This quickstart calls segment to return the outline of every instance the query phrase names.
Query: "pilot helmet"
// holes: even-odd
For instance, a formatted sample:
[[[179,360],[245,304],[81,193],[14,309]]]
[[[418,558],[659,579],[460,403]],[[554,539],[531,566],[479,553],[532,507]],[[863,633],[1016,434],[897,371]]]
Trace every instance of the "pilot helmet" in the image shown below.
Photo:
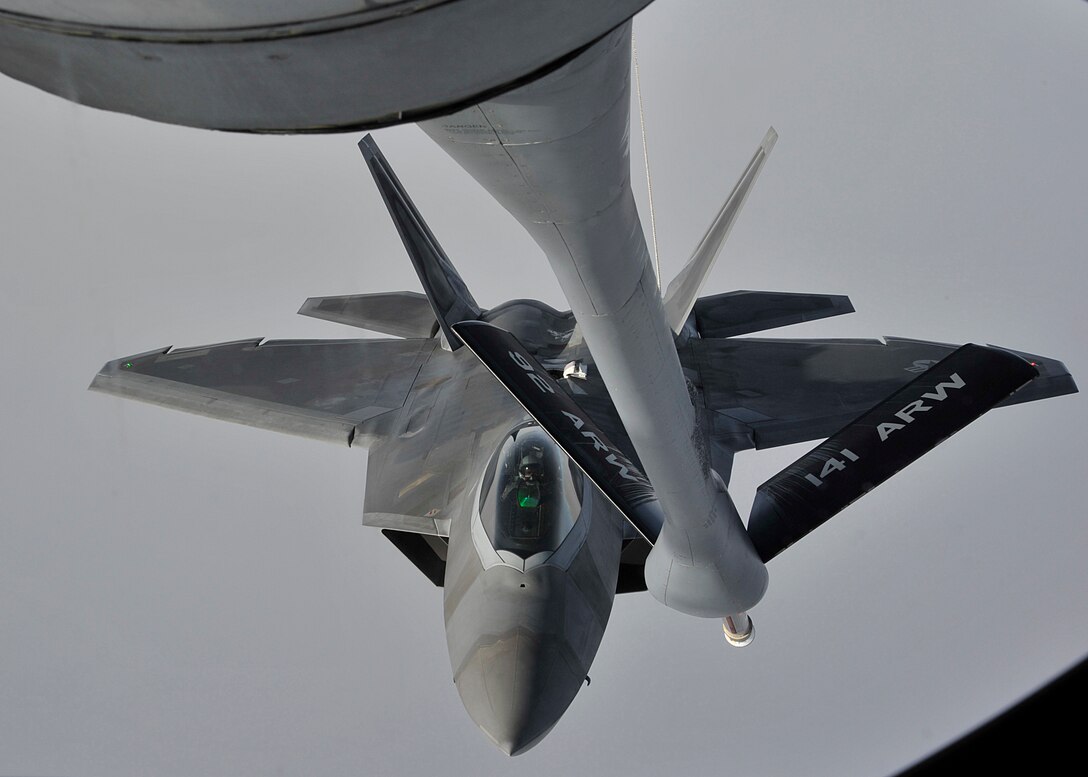
[[[521,479],[526,482],[540,482],[543,477],[543,451],[538,447],[534,446],[523,454],[518,466],[518,473]]]

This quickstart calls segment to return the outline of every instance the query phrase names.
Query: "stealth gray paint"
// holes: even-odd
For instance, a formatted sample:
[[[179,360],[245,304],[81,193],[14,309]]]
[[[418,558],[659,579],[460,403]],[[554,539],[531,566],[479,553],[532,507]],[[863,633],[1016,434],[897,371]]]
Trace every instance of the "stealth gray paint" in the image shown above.
[[[444,598],[446,633],[455,684],[467,711],[492,742],[507,754],[518,755],[538,743],[556,724],[583,685],[604,634],[615,593],[624,521],[608,500],[587,481],[583,516],[585,535],[573,532],[556,553],[574,552],[565,567],[546,562],[523,571],[501,564],[485,567],[471,537],[472,520],[455,520],[450,531]],[[569,552],[565,546],[570,541],[574,546]]]

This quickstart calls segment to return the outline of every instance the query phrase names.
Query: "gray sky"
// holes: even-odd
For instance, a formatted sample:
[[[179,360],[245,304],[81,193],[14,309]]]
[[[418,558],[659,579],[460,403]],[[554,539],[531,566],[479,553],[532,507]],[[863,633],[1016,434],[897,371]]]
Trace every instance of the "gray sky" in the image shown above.
[[[903,767],[1038,686],[1088,650],[1088,523],[1084,519],[1086,402],[1079,395],[998,411],[960,434],[771,563],[771,590],[754,613],[758,638],[746,651],[726,649],[717,622],[683,617],[641,594],[619,598],[587,687],[543,744],[512,762],[485,742],[459,704],[445,650],[440,595],[376,530],[360,527],[366,454],[91,394],[84,389],[105,360],[154,348],[256,337],[356,337],[358,331],[293,315],[306,296],[419,288],[350,135],[315,138],[247,137],[190,130],[84,109],[4,78],[0,84],[0,320],[6,340],[0,415],[0,775],[504,774],[700,772],[725,768],[748,775],[884,775]],[[858,314],[780,331],[783,337],[905,336],[956,342],[989,342],[1057,357],[1088,383],[1085,181],[1088,173],[1088,4],[1071,0],[885,3],[693,2],[658,0],[636,23],[664,274],[678,271],[770,123],[781,137],[705,291],[747,288],[850,294]],[[565,308],[545,260],[516,224],[414,127],[377,132],[382,147],[482,305],[528,295]],[[805,451],[807,446],[739,456],[731,487],[744,514],[757,484]]]

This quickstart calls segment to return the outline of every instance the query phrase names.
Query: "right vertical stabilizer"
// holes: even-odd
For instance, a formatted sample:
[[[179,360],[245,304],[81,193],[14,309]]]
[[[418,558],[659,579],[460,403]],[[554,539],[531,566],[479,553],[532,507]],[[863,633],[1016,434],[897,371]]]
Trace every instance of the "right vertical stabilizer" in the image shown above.
[[[673,332],[680,333],[694,305],[703,284],[735,222],[736,218],[778,137],[772,126],[768,131],[750,162],[686,265],[668,286],[663,299],[668,322]]]

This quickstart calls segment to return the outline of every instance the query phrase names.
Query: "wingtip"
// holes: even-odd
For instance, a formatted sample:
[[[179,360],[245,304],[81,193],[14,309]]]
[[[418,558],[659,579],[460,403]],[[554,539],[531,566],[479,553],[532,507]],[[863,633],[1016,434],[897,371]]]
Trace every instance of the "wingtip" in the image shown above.
[[[138,354],[109,361],[103,365],[87,388],[94,391],[101,391],[105,393],[113,393],[111,387],[117,385],[111,380],[132,370],[136,364],[150,357],[158,357],[168,353],[172,350],[173,346],[158,348]]]
[[[765,135],[761,145],[763,153],[766,154],[771,151],[778,139],[778,134],[772,125]]]
[[[107,367],[103,367],[95,376],[87,387],[87,391],[96,391],[105,393],[105,389],[103,384],[106,379],[103,372]]]
[[[365,159],[369,160],[378,156],[380,152],[375,141],[371,133],[368,133],[359,141],[358,146]]]
[[[310,297],[305,300],[295,314],[306,316],[318,317],[314,315],[315,309],[320,303],[323,298],[321,297]]]

